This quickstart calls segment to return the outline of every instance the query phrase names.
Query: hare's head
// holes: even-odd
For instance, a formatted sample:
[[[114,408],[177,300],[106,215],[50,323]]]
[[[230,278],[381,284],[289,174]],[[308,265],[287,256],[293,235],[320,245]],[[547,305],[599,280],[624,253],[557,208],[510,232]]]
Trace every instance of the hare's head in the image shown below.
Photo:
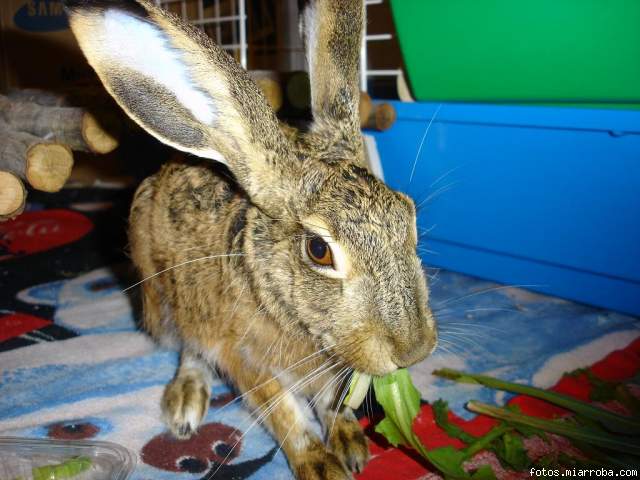
[[[436,326],[428,304],[428,290],[416,249],[416,216],[413,202],[403,194],[392,191],[368,172],[364,163],[358,112],[358,69],[363,20],[362,0],[316,0],[303,12],[302,27],[308,55],[314,120],[309,132],[293,140],[284,135],[275,116],[260,91],[243,69],[199,30],[184,23],[147,1],[67,0],[71,26],[85,54],[109,92],[134,120],[160,140],[180,150],[225,163],[261,213],[247,233],[247,262],[254,270],[259,299],[281,322],[312,337],[317,346],[331,349],[346,365],[371,374],[383,374],[419,361],[434,349],[436,338]]]

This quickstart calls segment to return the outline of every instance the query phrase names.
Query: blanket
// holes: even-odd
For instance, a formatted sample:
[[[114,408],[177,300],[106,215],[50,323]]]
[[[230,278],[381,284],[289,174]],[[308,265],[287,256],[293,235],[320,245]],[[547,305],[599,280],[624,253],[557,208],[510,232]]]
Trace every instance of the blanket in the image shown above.
[[[120,190],[68,190],[54,196],[33,193],[27,211],[16,219],[0,224],[0,435],[75,440],[109,440],[130,448],[139,457],[133,480],[194,479],[288,479],[293,478],[283,453],[226,384],[218,382],[213,386],[210,409],[196,437],[180,442],[168,435],[160,417],[160,400],[164,386],[174,375],[179,354],[154,344],[139,328],[136,290],[122,291],[137,281],[126,255],[125,221],[131,192]],[[640,367],[640,322],[635,318],[529,292],[517,286],[503,286],[451,272],[426,269],[431,281],[431,303],[439,322],[440,346],[432,357],[410,369],[414,380],[426,403],[441,398],[447,400],[459,423],[481,430],[489,425],[463,409],[470,398],[501,404],[515,400],[508,395],[477,386],[457,384],[431,376],[431,371],[441,366],[484,373],[545,388],[561,385],[562,372],[599,364],[602,374],[634,376]],[[406,451],[391,448],[372,431],[366,409],[359,413],[370,437],[373,459],[359,479],[424,478],[432,468]],[[417,424],[426,443],[444,444],[426,404]]]

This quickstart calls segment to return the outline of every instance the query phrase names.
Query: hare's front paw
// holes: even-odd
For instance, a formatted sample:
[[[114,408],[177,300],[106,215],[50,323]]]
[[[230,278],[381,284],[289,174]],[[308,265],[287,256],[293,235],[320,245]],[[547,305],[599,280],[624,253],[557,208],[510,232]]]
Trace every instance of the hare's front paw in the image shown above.
[[[330,450],[341,460],[343,464],[353,472],[361,472],[369,459],[370,455],[367,440],[361,426],[351,411],[349,410],[342,413],[337,416],[333,425],[329,424],[328,441]]]
[[[179,439],[187,439],[194,434],[207,411],[209,406],[209,389],[206,382],[197,375],[180,375],[166,386],[162,401],[162,409],[165,422],[173,434]]]
[[[320,442],[314,442],[311,446],[298,455],[293,459],[292,466],[297,480],[353,480],[352,476],[343,463],[338,457],[327,449],[327,447]]]

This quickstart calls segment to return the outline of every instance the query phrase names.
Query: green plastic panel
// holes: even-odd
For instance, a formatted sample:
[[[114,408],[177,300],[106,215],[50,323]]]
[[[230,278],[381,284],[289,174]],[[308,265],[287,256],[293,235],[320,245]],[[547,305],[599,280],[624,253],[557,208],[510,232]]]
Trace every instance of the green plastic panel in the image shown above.
[[[418,100],[439,101],[575,103],[613,103],[626,104],[622,108],[638,108],[640,101],[640,0],[391,0],[392,8],[401,47],[413,92]]]

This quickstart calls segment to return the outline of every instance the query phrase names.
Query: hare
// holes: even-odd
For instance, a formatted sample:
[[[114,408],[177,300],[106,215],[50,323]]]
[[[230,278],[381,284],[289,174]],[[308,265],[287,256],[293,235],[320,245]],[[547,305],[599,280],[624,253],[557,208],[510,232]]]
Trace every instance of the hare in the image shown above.
[[[314,121],[308,132],[293,134],[281,125],[249,75],[205,34],[147,1],[66,1],[71,27],[84,53],[109,92],[132,119],[165,144],[215,162],[173,161],[139,185],[130,214],[130,245],[133,260],[143,278],[144,324],[157,340],[173,339],[181,348],[181,362],[174,380],[166,387],[162,403],[166,424],[177,438],[193,436],[207,410],[214,372],[227,376],[282,447],[297,479],[351,478],[352,471],[361,471],[368,458],[368,444],[352,411],[341,405],[350,372],[356,370],[380,376],[422,360],[434,349],[437,337],[435,321],[428,304],[428,288],[417,252],[416,210],[411,198],[388,188],[366,170],[358,114],[358,65],[364,13],[362,0],[316,0],[304,9],[301,25],[308,56]],[[324,439],[314,432],[313,412],[324,426]]]

